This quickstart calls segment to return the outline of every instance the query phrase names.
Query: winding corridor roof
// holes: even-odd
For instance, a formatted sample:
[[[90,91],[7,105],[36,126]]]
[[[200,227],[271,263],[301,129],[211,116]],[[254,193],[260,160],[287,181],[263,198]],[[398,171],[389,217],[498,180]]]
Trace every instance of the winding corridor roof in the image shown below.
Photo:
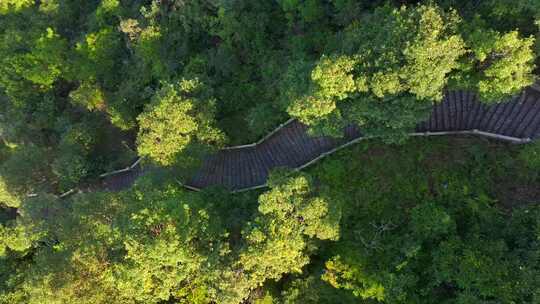
[[[232,191],[241,191],[265,186],[269,172],[275,167],[286,167],[294,169],[301,169],[323,157],[343,147],[364,139],[361,130],[354,126],[345,127],[343,138],[339,139],[327,137],[310,137],[307,133],[307,127],[296,120],[291,120],[255,144],[226,148],[209,157],[191,180],[187,182],[187,187],[196,190],[215,185],[224,186]],[[504,102],[489,105],[478,102],[476,94],[464,91],[449,91],[442,102],[435,105],[428,120],[417,125],[416,131],[410,135],[435,135],[467,133],[476,134],[517,142],[526,142],[540,138],[540,92],[528,88],[520,94]],[[113,191],[128,188],[142,172],[140,167],[136,166],[132,170],[107,177],[103,180],[105,188]]]

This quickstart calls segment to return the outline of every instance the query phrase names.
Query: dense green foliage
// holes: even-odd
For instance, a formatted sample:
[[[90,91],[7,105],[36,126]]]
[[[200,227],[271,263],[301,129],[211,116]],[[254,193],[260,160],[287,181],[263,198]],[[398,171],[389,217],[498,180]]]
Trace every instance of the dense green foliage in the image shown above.
[[[513,209],[511,214],[504,215],[496,204],[498,198],[492,188],[497,182],[502,189],[513,178],[526,171],[501,148],[484,149],[457,141],[443,143],[433,151],[421,143],[409,145],[397,153],[391,149],[380,151],[378,156],[371,156],[368,149],[356,163],[363,169],[358,169],[348,162],[346,171],[344,160],[328,161],[318,171],[323,181],[337,198],[350,197],[343,211],[342,227],[347,227],[338,243],[329,250],[332,256],[325,264],[325,271],[322,278],[333,286],[346,289],[363,299],[374,299],[387,303],[437,303],[446,301],[460,303],[482,303],[494,300],[505,303],[533,303],[538,300],[538,243],[522,233],[524,223],[532,224],[530,232],[537,234],[539,219],[538,206]],[[342,185],[341,179],[356,180],[350,185]],[[534,187],[539,187],[537,178]],[[500,190],[512,191],[508,188]]]
[[[308,173],[290,175],[285,171],[274,172],[270,181],[270,189],[263,192],[231,195],[216,189],[200,193],[189,192],[172,183],[155,182],[152,176],[143,177],[129,192],[82,194],[65,200],[44,196],[24,200],[16,220],[5,220],[1,230],[2,280],[0,302],[5,303],[174,303],[239,303],[244,299],[251,303],[386,303],[480,303],[492,301],[523,303],[536,303],[540,294],[540,249],[538,241],[540,230],[540,210],[538,205],[529,205],[513,196],[508,200],[501,193],[513,191],[517,183],[540,187],[539,176],[515,155],[522,150],[501,145],[489,147],[471,139],[416,140],[400,147],[373,147],[374,143],[367,143],[328,159]]]
[[[445,90],[464,89],[476,91],[483,103],[505,100],[536,80],[540,38],[540,2],[531,0],[434,1],[302,0],[255,1],[251,0],[0,0],[0,303],[160,303],[228,304],[251,303],[540,303],[540,151],[538,143],[519,148],[465,139],[409,140],[406,136],[444,96]],[[343,127],[354,122],[365,135],[381,138],[341,152],[303,173],[274,170],[266,189],[231,195],[218,187],[195,193],[180,187],[207,155],[227,144],[245,144],[255,141],[291,117],[308,125],[311,133],[341,137]],[[129,191],[101,192],[99,173],[129,166],[139,155],[148,170]],[[59,195],[75,188],[71,197]]]

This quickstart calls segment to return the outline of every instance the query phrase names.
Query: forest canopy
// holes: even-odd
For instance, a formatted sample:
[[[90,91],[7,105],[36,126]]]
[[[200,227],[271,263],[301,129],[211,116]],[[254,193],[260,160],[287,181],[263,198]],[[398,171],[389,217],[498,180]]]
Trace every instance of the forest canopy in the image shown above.
[[[474,92],[485,106],[510,100],[537,81],[540,49],[540,1],[526,0],[383,0],[31,0],[0,0],[0,303],[193,303],[197,304],[396,303],[540,303],[540,145],[536,143],[521,147],[470,139],[411,140],[408,136],[452,90]],[[305,124],[310,136],[342,137],[345,126],[356,125],[364,136],[378,138],[343,151],[303,172],[280,169],[272,171],[266,188],[234,194],[216,186],[197,193],[182,187],[207,156],[224,147],[254,143],[291,118]],[[102,190],[99,175],[130,166],[138,158],[146,172],[127,191],[111,192]]]

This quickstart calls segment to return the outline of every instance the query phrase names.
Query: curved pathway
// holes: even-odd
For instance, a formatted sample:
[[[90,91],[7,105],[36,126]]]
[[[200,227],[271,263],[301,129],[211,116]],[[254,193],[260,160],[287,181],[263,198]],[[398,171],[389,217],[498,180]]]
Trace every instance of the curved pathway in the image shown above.
[[[209,157],[198,172],[185,186],[193,190],[198,190],[209,186],[218,185],[224,186],[232,191],[242,191],[264,187],[270,170],[277,167],[286,167],[299,170],[340,149],[365,138],[359,129],[353,126],[345,128],[343,138],[339,139],[327,137],[311,137],[307,135],[307,127],[296,120],[291,120],[255,144],[226,148]],[[488,105],[479,102],[475,94],[463,91],[452,91],[447,93],[443,101],[435,105],[428,120],[419,124],[412,136],[419,136],[454,134],[477,134],[518,143],[523,143],[540,138],[540,92],[528,88],[519,95],[505,102]],[[104,186],[110,190],[120,190],[129,187],[141,173],[141,169],[137,165],[129,170],[104,178]]]

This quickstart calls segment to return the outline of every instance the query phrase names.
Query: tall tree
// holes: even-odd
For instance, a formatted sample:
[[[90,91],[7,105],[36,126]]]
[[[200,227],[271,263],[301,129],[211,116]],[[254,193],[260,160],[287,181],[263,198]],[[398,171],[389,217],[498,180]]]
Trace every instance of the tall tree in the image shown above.
[[[311,73],[311,83],[303,93],[291,100],[288,109],[289,114],[325,134],[339,134],[346,123],[355,122],[361,126],[374,122],[373,117],[378,117],[379,130],[374,133],[392,135],[412,128],[415,122],[425,118],[426,109],[433,103],[442,99],[442,92],[452,71],[459,67],[458,61],[465,52],[464,42],[457,33],[457,27],[460,21],[455,11],[444,12],[434,5],[396,9],[388,6],[379,8],[359,22],[351,25],[335,39],[341,43],[329,47],[329,51],[344,55],[322,57]],[[383,110],[384,106],[394,113],[407,112],[407,115],[401,117],[385,112],[385,116],[374,114]],[[411,115],[413,119],[402,120]],[[418,102],[409,102],[415,98]]]
[[[309,255],[312,244],[312,239],[329,240],[337,240],[339,236],[339,217],[338,206],[332,205],[322,197],[317,196],[309,176],[304,174],[286,178],[276,173],[269,182],[271,190],[259,196],[259,214],[245,232],[246,248],[241,252],[239,261],[253,287],[257,286],[268,280],[279,280],[285,273],[301,273],[303,267],[309,263]]]
[[[191,80],[182,80],[174,84],[165,83],[153,98],[152,103],[148,105],[147,110],[138,117],[140,127],[138,138],[138,151],[141,156],[148,156],[156,163],[167,166],[178,162],[183,155],[189,159],[190,155],[182,154],[189,146],[218,145],[224,142],[224,136],[214,125],[215,102],[202,85],[196,78]]]

